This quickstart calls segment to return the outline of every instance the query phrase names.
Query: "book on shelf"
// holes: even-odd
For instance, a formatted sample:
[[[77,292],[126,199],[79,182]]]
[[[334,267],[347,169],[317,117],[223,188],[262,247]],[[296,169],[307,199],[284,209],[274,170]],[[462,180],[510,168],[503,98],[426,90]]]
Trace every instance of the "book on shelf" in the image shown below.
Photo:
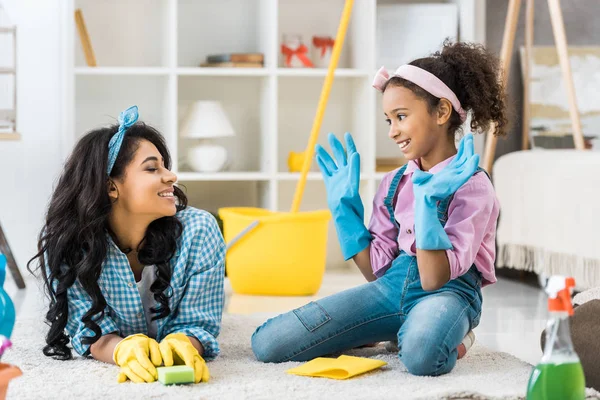
[[[220,62],[216,63],[204,63],[200,64],[201,67],[224,68],[262,68],[264,64],[255,62]]]
[[[261,53],[223,53],[221,54],[212,54],[207,56],[206,61],[208,63],[222,63],[226,62],[243,63],[264,63],[264,55]]]

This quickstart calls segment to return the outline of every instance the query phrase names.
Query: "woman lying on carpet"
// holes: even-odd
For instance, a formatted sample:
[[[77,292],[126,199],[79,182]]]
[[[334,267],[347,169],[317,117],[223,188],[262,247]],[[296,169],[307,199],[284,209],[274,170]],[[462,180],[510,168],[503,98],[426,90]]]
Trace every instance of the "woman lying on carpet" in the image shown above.
[[[452,371],[459,354],[459,345],[480,320],[482,302],[481,287],[494,283],[495,235],[499,206],[488,175],[478,168],[479,157],[474,152],[472,135],[468,134],[461,140],[457,154],[455,138],[466,118],[466,111],[472,111],[471,130],[485,132],[493,123],[496,135],[505,135],[507,121],[504,88],[498,80],[499,65],[496,58],[479,45],[446,42],[440,52],[402,66],[391,76],[382,68],[375,77],[374,87],[383,92],[383,111],[390,128],[388,135],[400,148],[409,164],[384,176],[375,197],[369,229],[363,224],[364,208],[359,194],[360,158],[351,136],[346,134],[346,148],[330,133],[329,140],[334,157],[317,145],[317,160],[325,181],[328,204],[333,216],[344,259],[353,259],[369,283],[325,298],[269,320],[256,330],[252,338],[253,353],[263,362],[303,361],[379,341],[397,341],[401,360],[410,373],[417,375],[441,375]]]
[[[217,340],[222,319],[225,245],[216,221],[210,213],[189,207],[184,193],[174,185],[177,177],[170,171],[171,159],[163,138],[154,128],[137,121],[138,111],[135,106],[121,113],[118,125],[91,131],[79,141],[67,162],[51,200],[38,245],[39,252],[27,265],[38,259],[50,305],[46,318],[50,326],[43,351],[45,355],[64,360],[72,358],[69,342],[78,354],[121,366],[118,381],[151,382],[157,379],[156,366],[186,364],[194,369],[196,383],[210,379],[204,359],[213,359],[220,352]]]

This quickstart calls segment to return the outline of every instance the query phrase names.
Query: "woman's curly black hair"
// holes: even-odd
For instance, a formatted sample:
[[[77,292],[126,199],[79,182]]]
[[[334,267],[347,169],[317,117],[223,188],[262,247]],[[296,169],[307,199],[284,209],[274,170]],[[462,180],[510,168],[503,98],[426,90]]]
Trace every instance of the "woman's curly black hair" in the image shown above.
[[[84,325],[94,332],[94,336],[83,338],[82,343],[88,345],[95,343],[101,336],[101,330],[95,321],[103,317],[107,303],[100,289],[98,282],[109,245],[106,234],[111,232],[108,222],[112,204],[108,191],[110,181],[123,179],[126,167],[132,161],[141,141],[146,140],[154,144],[162,156],[166,169],[171,167],[171,159],[163,137],[158,131],[141,121],[127,129],[122,146],[110,176],[106,172],[108,161],[108,142],[118,129],[118,125],[91,131],[80,139],[66,163],[50,201],[43,228],[38,238],[38,252],[27,264],[29,271],[33,273],[35,269],[41,271],[44,286],[50,300],[46,320],[50,326],[43,351],[46,356],[64,360],[72,358],[71,348],[67,347],[69,339],[65,331],[68,319],[68,290],[77,279],[91,300],[91,306],[81,319]],[[169,261],[176,252],[177,241],[183,230],[182,223],[174,216],[154,220],[147,229],[142,247],[138,249],[138,260],[145,265],[156,265],[157,275],[151,290],[159,306],[152,309],[154,320],[169,316],[168,293],[172,273]],[[175,187],[175,195],[178,200],[178,211],[187,207],[187,199],[181,188]],[[37,268],[32,268],[32,264],[37,259]]]
[[[490,123],[494,124],[494,136],[506,136],[508,128],[508,120],[505,88],[501,78],[501,68],[498,58],[493,54],[487,51],[483,45],[471,43],[459,42],[453,43],[446,39],[441,50],[428,57],[415,60],[409,63],[433,74],[445,83],[456,95],[463,109],[472,112],[470,127],[473,132],[485,133],[490,127]],[[436,111],[440,100],[413,83],[399,77],[391,77],[384,86],[384,92],[387,87],[400,86],[408,88],[418,96],[426,101],[430,112]],[[460,129],[462,124],[458,113],[454,108],[450,120],[449,133],[453,134]]]

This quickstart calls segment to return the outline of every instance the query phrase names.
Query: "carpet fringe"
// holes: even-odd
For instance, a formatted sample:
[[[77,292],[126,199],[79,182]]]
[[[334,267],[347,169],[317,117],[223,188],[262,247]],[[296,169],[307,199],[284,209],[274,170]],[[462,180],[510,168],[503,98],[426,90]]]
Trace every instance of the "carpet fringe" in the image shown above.
[[[497,267],[507,267],[539,274],[545,274],[546,276],[557,275],[571,276],[575,278],[577,286],[581,288],[600,287],[600,260],[581,257],[574,255],[554,252],[538,247],[507,243],[499,246],[496,264]]]

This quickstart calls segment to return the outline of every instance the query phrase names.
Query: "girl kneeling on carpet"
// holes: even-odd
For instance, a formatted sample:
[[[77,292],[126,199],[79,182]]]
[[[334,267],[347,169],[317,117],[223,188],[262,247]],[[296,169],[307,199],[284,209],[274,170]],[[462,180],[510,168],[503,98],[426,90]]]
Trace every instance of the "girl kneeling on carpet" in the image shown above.
[[[383,93],[383,112],[390,128],[388,135],[398,146],[408,161],[406,165],[385,175],[374,198],[372,217],[368,228],[363,224],[364,208],[359,194],[360,158],[351,136],[346,134],[346,150],[333,135],[328,136],[334,158],[317,145],[317,160],[325,181],[328,204],[332,214],[345,260],[352,258],[369,283],[322,299],[272,319],[257,329],[252,338],[253,351],[258,359],[265,362],[303,361],[380,341],[397,341],[399,357],[410,373],[417,375],[443,375],[452,370],[459,355],[459,345],[479,323],[482,304],[481,287],[495,282],[495,233],[499,207],[490,179],[478,166],[479,156],[474,154],[473,137],[470,133],[462,139],[457,153],[455,138],[460,131],[468,110],[472,112],[470,127],[473,131],[486,132],[490,124],[495,124],[495,135],[505,135],[506,121],[504,86],[498,81],[499,65],[498,60],[479,45],[445,42],[442,51],[400,67],[391,77],[383,68],[377,73],[373,85]]]
[[[196,383],[208,380],[210,374],[203,359],[212,359],[220,352],[217,340],[222,319],[225,245],[216,221],[210,213],[189,207],[184,192],[173,184],[178,178],[170,171],[171,159],[163,138],[154,128],[137,121],[138,111],[135,106],[121,113],[118,125],[91,131],[81,138],[67,162],[51,200],[38,245],[38,252],[28,266],[37,258],[50,303],[46,318],[50,327],[43,352],[47,356],[65,360],[72,358],[69,342],[78,354],[121,366],[118,381],[151,382],[157,379],[156,366],[186,364],[194,369]]]

